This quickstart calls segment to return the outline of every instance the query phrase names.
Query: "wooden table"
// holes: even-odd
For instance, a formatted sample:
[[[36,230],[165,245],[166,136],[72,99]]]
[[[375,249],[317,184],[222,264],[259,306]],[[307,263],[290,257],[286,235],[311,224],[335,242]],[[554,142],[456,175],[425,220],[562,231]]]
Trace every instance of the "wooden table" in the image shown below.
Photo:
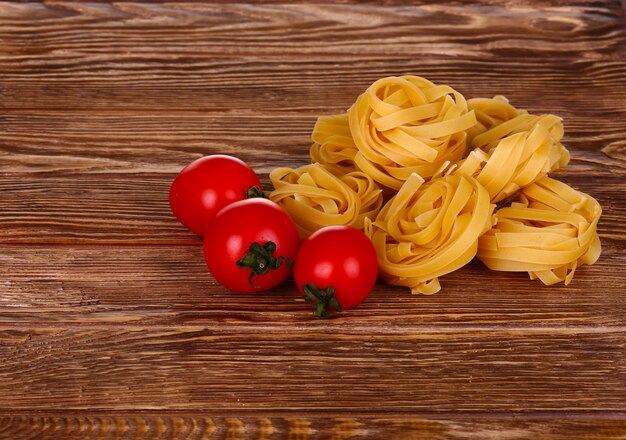
[[[301,439],[526,439],[626,439],[626,17],[621,1],[488,0],[482,3],[362,4],[226,3],[0,3],[0,406],[2,439],[156,438]],[[169,185],[182,166],[206,153],[237,154],[264,176],[276,166],[306,164],[311,130],[318,115],[344,111],[369,84],[383,76],[414,73],[454,87],[469,97],[505,94],[515,106],[563,116],[572,162],[558,177],[597,198],[605,209],[599,227],[604,250],[598,264],[580,269],[571,285],[547,287],[523,274],[494,273],[476,262],[442,279],[443,291],[433,296],[413,296],[403,289],[380,286],[360,308],[327,321],[316,321],[288,283],[272,292],[249,296],[225,292],[205,270],[200,241],[172,218],[167,199]]]

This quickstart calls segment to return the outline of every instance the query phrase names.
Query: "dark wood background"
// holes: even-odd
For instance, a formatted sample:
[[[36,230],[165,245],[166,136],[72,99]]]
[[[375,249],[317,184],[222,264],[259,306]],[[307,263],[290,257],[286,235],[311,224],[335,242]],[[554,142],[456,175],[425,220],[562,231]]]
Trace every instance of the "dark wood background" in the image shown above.
[[[458,1],[313,4],[287,2],[233,3],[77,3],[54,1],[39,3],[0,3],[0,414],[0,439],[158,438],[303,439],[626,439],[626,17],[621,1],[496,0],[468,3]],[[505,94],[516,106],[563,116],[572,162],[558,177],[597,198],[605,209],[599,226],[604,252],[596,265],[579,269],[571,286],[546,287],[522,274],[491,273],[477,261],[442,279],[443,291],[433,296],[411,296],[405,289],[380,286],[360,308],[325,322],[315,321],[290,282],[272,292],[249,296],[227,293],[206,273],[199,239],[180,226],[170,214],[166,195],[171,181],[184,165],[206,153],[237,154],[266,178],[272,167],[306,164],[311,131],[317,115],[344,111],[374,79],[398,74],[416,74],[454,87],[469,97]]]

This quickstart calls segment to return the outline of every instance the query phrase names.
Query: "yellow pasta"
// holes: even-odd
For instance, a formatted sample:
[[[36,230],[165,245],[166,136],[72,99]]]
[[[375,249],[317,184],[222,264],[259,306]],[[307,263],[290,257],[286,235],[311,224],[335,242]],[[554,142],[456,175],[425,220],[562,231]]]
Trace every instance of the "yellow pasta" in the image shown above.
[[[341,175],[335,175],[332,168],[322,164],[314,164],[301,167],[297,169],[283,168],[274,169],[270,174],[270,179],[275,189],[268,197],[284,208],[294,220],[303,239],[321,227],[333,225],[348,225],[363,230],[365,218],[372,219],[376,217],[383,203],[382,192],[376,183],[368,176],[360,171],[356,171]]]
[[[448,170],[449,172],[473,176],[489,191],[491,201],[496,203],[513,195],[520,189],[546,176],[549,171],[558,163],[561,157],[559,149],[548,128],[541,124],[536,124],[530,130],[516,133],[501,139],[489,154],[480,149],[476,149],[463,161]]]
[[[409,287],[413,293],[431,294],[440,290],[439,277],[462,267],[476,255],[492,270],[524,271],[548,285],[563,281],[570,282],[578,266],[596,262],[602,249],[596,230],[602,208],[593,198],[549,177],[549,173],[568,165],[570,154],[561,142],[564,132],[562,119],[552,114],[535,115],[515,107],[503,96],[467,100],[448,85],[437,85],[419,76],[384,77],[373,83],[345,113],[319,117],[312,132],[311,164],[297,169],[281,168],[272,171],[270,178],[275,188],[269,197],[288,211],[294,219],[303,238],[322,227],[332,225],[351,225],[365,231],[376,249],[381,277],[389,284]],[[494,213],[495,205],[517,195],[520,200]],[[391,198],[383,207],[383,193]]]
[[[314,163],[319,163],[327,165],[333,168],[335,174],[343,174],[357,170],[354,163],[354,158],[357,152],[357,149],[351,135],[348,120],[348,116],[345,112],[344,114],[329,116],[322,116],[318,118],[312,133],[312,139],[314,143],[310,150],[310,155]]]
[[[499,145],[501,141],[515,134],[532,132],[536,127],[542,127],[548,132],[552,145],[549,151],[549,171],[554,171],[567,165],[570,157],[568,150],[560,142],[564,132],[561,118],[554,115],[547,114],[538,116],[526,113],[522,113],[509,120],[505,121],[474,137],[471,144],[472,148],[480,148],[484,151],[490,153]]]
[[[592,264],[600,257],[601,245],[596,230],[601,213],[601,208],[597,201],[591,197],[549,177],[545,178],[523,189],[520,194],[521,200],[496,212],[497,223],[495,227],[479,239],[478,258],[492,270],[507,271],[527,271],[532,279],[539,279],[548,286],[563,281],[566,285],[570,283],[578,266],[586,264]]]
[[[502,95],[489,99],[481,98],[469,100],[467,105],[476,112],[478,123],[467,132],[473,146],[477,147],[463,160],[445,170],[445,174],[456,173],[473,176],[488,190],[492,202],[499,202],[515,194],[519,189],[545,177],[548,173],[566,165],[569,160],[569,153],[560,142],[563,135],[563,128],[560,118],[553,115],[536,116],[515,108]]]
[[[477,124],[467,130],[468,136],[467,143],[472,146],[472,141],[476,136],[485,132],[500,124],[513,118],[521,114],[526,114],[526,110],[517,109],[510,104],[506,97],[499,95],[492,98],[474,98],[467,101],[469,110],[475,110]]]
[[[461,175],[450,175],[434,179],[427,183],[417,174],[412,174],[392,199],[386,203],[373,223],[366,222],[366,232],[374,245],[378,256],[380,275],[389,284],[410,287],[413,293],[431,294],[441,290],[438,278],[465,265],[476,255],[478,238],[491,228],[492,222],[492,213],[495,207],[489,200],[489,194],[474,178]]]
[[[428,180],[449,163],[455,163],[462,158],[466,150],[466,130],[476,125],[476,118],[473,111],[469,111],[464,96],[448,86],[435,84],[423,78],[415,76],[388,77],[376,81],[357,100],[348,112],[350,131],[358,151],[354,158],[355,166],[384,186],[397,191],[413,172]]]

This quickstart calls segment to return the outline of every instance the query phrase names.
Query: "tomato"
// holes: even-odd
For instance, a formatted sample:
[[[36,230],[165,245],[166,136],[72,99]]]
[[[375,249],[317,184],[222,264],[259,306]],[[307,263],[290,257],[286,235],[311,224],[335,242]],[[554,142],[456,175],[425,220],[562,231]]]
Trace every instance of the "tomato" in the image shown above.
[[[175,179],[170,187],[169,200],[171,209],[176,218],[185,226],[198,235],[203,235],[205,230],[209,223],[222,208],[233,202],[245,199],[249,190],[257,195],[262,194],[261,184],[255,172],[242,161],[235,157],[224,155],[213,155],[200,158],[186,166]]]
[[[357,229],[346,226],[330,226],[318,230],[306,239],[301,245],[297,255],[294,267],[294,277],[299,290],[304,295],[306,300],[315,303],[315,315],[319,318],[327,317],[327,308],[329,307],[339,311],[356,307],[367,297],[374,287],[378,273],[377,255],[374,248],[367,236]]]
[[[280,206],[266,199],[254,198],[235,202],[222,209],[210,223],[204,234],[204,254],[206,263],[210,272],[219,283],[232,291],[244,293],[258,292],[277,286],[285,280],[291,272],[291,265],[296,255],[299,243],[299,236],[294,221]]]

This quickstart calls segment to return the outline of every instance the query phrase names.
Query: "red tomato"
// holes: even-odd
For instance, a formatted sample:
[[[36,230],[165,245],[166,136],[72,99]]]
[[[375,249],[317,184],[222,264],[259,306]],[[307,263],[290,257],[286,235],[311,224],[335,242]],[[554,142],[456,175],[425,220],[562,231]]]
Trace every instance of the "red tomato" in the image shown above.
[[[172,212],[181,223],[196,234],[202,235],[209,223],[222,208],[233,202],[245,199],[247,195],[247,191],[256,186],[260,194],[262,190],[260,181],[254,171],[238,158],[225,155],[213,155],[200,158],[186,166],[175,179],[170,187],[169,200]]]
[[[291,217],[278,205],[266,199],[254,198],[232,203],[221,210],[211,222],[204,235],[204,254],[207,265],[212,275],[221,285],[235,292],[247,293],[263,291],[279,285],[291,274],[291,264],[295,258],[299,242],[298,231]]]
[[[367,236],[357,229],[346,226],[330,226],[318,230],[306,239],[301,245],[296,258],[294,269],[294,277],[299,290],[304,295],[306,300],[316,303],[315,312],[317,317],[322,318],[327,316],[326,308],[330,307],[338,311],[355,307],[367,297],[374,287],[378,273],[377,256],[374,248]]]

